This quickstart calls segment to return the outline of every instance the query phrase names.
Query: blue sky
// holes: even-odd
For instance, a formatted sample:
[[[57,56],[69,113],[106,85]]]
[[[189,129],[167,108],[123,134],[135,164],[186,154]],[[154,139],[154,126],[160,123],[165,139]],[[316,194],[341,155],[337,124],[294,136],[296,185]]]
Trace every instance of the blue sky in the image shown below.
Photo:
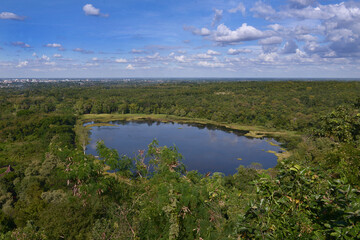
[[[337,1],[295,0],[273,1],[199,0],[184,0],[180,1],[168,0],[109,0],[85,1],[61,0],[44,1],[13,0],[0,2],[0,77],[296,77],[360,78],[360,1]]]

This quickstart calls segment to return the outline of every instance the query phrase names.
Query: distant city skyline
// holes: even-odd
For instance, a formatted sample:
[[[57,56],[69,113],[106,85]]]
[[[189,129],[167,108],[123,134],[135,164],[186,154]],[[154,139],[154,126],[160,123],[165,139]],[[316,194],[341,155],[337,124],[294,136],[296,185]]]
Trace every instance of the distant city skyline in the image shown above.
[[[304,0],[262,1],[212,0],[175,1],[171,0],[73,1],[67,0],[39,1],[12,0],[0,2],[0,78],[102,78],[167,77],[171,78],[192,77],[267,78],[360,78],[360,1],[326,1]]]

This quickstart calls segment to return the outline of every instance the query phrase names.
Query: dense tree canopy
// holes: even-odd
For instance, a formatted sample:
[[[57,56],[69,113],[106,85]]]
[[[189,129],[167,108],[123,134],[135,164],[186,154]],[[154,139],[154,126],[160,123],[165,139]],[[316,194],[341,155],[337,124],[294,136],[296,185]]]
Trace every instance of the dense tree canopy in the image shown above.
[[[181,82],[154,84],[142,83],[104,83],[90,82],[84,85],[72,83],[54,84],[32,84],[16,88],[0,89],[0,239],[300,239],[360,239],[360,82],[287,82]],[[99,142],[97,146],[99,158],[84,154],[83,147],[86,140],[86,129],[77,123],[81,116],[88,113],[153,114],[163,114],[212,120],[221,123],[234,123],[297,131],[302,140],[284,137],[284,145],[291,149],[291,156],[279,162],[274,169],[265,170],[240,166],[235,175],[225,176],[221,173],[202,175],[195,171],[187,171],[182,161],[182,156],[175,147],[159,146],[156,141],[150,143],[147,152],[140,152],[136,158],[128,158]],[[4,173],[9,164],[13,171]]]

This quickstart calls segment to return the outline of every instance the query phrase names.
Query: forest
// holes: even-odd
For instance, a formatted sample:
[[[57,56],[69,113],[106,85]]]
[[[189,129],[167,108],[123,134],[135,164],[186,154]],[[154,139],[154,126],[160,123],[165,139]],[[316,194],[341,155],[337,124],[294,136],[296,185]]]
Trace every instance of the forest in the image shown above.
[[[0,88],[0,239],[221,239],[360,239],[360,81],[246,81],[242,82],[212,81],[176,81],[161,83],[132,82],[127,83],[90,81],[86,83],[31,83],[11,88]],[[88,115],[106,114],[155,116],[160,114],[168,119],[179,117],[214,122],[220,124],[235,124],[285,133],[275,137],[290,154],[286,159],[279,160],[275,168],[265,170],[260,168],[239,166],[236,174],[226,176],[219,172],[203,175],[195,171],[187,171],[176,147],[160,146],[156,140],[149,143],[147,151],[132,159],[106,147],[102,141],[97,143],[98,158],[84,153],[83,148],[88,134],[82,123]]]

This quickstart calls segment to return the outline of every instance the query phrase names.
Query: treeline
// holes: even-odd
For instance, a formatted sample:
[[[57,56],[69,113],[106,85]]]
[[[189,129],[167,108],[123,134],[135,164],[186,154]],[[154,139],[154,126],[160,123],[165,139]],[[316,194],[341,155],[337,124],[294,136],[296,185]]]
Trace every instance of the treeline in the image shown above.
[[[68,84],[48,85],[6,91],[0,90],[0,239],[356,239],[360,238],[360,117],[359,84],[355,82],[246,82],[242,83],[177,83],[135,85],[131,84],[92,84],[81,86]],[[218,173],[202,175],[195,171],[187,172],[181,160],[181,155],[175,147],[158,146],[156,141],[152,142],[146,152],[140,152],[136,159],[123,156],[99,142],[97,147],[99,159],[84,154],[80,140],[81,136],[75,134],[77,116],[93,112],[101,105],[101,112],[119,113],[161,113],[212,119],[221,115],[217,121],[244,123],[302,131],[302,140],[295,145],[290,157],[280,162],[274,169],[264,170],[239,166],[236,174],[228,176]],[[5,174],[5,168],[10,164],[13,171]]]
[[[246,124],[301,131],[309,127],[314,119],[330,111],[339,105],[356,102],[360,91],[360,82],[292,82],[236,82],[188,83],[140,84],[92,83],[84,86],[70,85],[42,85],[25,89],[21,93],[17,92],[13,94],[0,90],[0,106],[5,111],[17,112],[21,110],[49,113],[56,111],[81,114],[124,113],[164,114],[195,118],[202,118],[222,122],[228,122]]]

